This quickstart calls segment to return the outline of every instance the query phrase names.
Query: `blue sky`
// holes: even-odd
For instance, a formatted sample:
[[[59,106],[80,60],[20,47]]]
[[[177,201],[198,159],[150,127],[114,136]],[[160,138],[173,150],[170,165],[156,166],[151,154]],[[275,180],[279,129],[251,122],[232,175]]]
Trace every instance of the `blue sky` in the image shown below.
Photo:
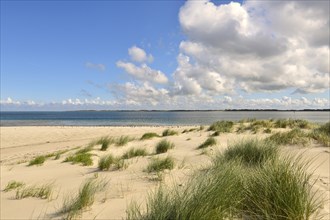
[[[328,2],[320,1],[312,1],[308,4],[292,1],[281,4],[249,1],[232,3],[228,1],[211,1],[199,1],[1,1],[1,110],[64,110],[87,109],[213,109],[238,108],[329,108],[329,42],[323,41],[329,34]],[[293,33],[289,30],[298,23],[301,28]],[[307,16],[303,16],[302,11],[308,9],[312,12]],[[311,20],[320,21],[313,26],[309,25]],[[295,18],[293,23],[289,20],[291,15]]]

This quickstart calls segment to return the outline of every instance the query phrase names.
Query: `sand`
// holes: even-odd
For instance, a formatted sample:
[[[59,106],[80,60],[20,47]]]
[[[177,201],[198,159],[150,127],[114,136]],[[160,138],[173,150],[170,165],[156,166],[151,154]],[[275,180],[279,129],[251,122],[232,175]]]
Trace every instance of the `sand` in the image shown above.
[[[81,219],[125,219],[127,206],[133,201],[143,203],[150,192],[158,186],[160,182],[155,180],[157,176],[153,174],[149,174],[143,171],[153,156],[138,157],[127,160],[128,168],[121,170],[99,172],[97,166],[99,158],[111,152],[114,156],[119,156],[132,147],[143,147],[150,153],[154,153],[155,145],[163,138],[154,138],[150,140],[140,141],[139,139],[145,132],[154,132],[161,134],[164,129],[169,128],[178,131],[180,135],[165,137],[175,144],[175,148],[159,156],[164,157],[170,155],[175,159],[176,165],[173,170],[165,172],[162,182],[169,185],[173,184],[182,185],[193,172],[210,164],[210,156],[226,148],[228,144],[243,138],[257,137],[262,138],[268,134],[259,134],[255,135],[250,133],[238,134],[233,133],[225,134],[216,137],[218,144],[207,150],[207,154],[201,154],[201,150],[196,149],[211,133],[206,131],[195,131],[182,134],[183,129],[199,128],[192,126],[154,127],[84,127],[36,126],[34,127],[0,127],[1,145],[1,219],[60,219],[64,216],[56,214],[61,207],[65,198],[78,192],[80,186],[86,179],[96,177],[110,181],[106,191],[97,194],[93,205],[82,213]],[[118,137],[122,135],[128,135],[137,139],[122,147],[110,146],[107,152],[100,151],[100,146],[95,146],[93,159],[94,165],[90,166],[73,165],[69,163],[63,163],[64,158],[76,151],[72,149],[56,161],[53,156],[40,166],[27,166],[29,160],[36,156],[54,152],[61,150],[87,146],[91,141],[103,136]],[[314,170],[313,178],[316,182],[314,186],[327,200],[321,212],[325,219],[330,219],[330,191],[329,187],[330,165],[330,149],[316,144],[312,144],[308,147],[292,146],[283,148],[284,154],[292,154],[303,153],[307,159],[312,159],[310,170]],[[36,198],[15,199],[15,191],[7,192],[2,191],[11,180],[22,181],[28,185],[52,183],[54,190],[52,197],[48,200]]]

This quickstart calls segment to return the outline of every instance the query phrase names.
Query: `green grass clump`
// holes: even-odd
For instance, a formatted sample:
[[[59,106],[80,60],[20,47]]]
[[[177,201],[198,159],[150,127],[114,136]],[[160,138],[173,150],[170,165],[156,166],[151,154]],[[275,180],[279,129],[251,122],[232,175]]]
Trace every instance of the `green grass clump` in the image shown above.
[[[105,156],[104,156],[100,158],[98,165],[98,168],[103,171],[104,170],[109,170],[112,164],[114,164],[115,160],[115,159],[112,154],[110,154]]]
[[[169,129],[167,129],[163,131],[162,136],[166,137],[164,136],[171,136],[179,134],[177,133],[179,132]]]
[[[321,200],[315,196],[318,191],[312,190],[311,174],[307,174],[308,164],[301,161],[300,157],[280,157],[273,143],[256,140],[250,140],[236,144],[226,151],[215,158],[211,166],[200,171],[195,172],[188,181],[182,186],[177,186],[170,188],[166,188],[162,185],[153,193],[149,196],[145,207],[133,202],[127,210],[127,219],[194,219],[272,219],[277,220],[300,219],[318,219],[317,213],[317,209],[321,207]],[[255,152],[256,155],[251,155]]]
[[[208,131],[220,131],[218,132],[224,133],[231,132],[234,124],[234,122],[230,121],[218,121],[214,123],[208,128]]]
[[[127,159],[140,156],[146,156],[148,154],[146,150],[141,148],[138,149],[132,148],[126,152],[122,155],[122,159]]]
[[[79,154],[72,155],[67,157],[63,162],[71,162],[73,164],[77,164],[79,163],[83,165],[84,166],[89,166],[93,165],[92,154],[88,153],[77,153]]]
[[[171,157],[167,157],[163,159],[156,158],[151,161],[148,165],[146,170],[148,173],[153,172],[157,172],[164,171],[162,170],[168,169],[170,170],[174,168],[174,159]]]
[[[37,156],[37,157],[30,161],[28,165],[29,166],[37,165],[41,165],[45,162],[46,158],[45,156]]]
[[[143,134],[141,138],[139,139],[141,140],[145,140],[150,139],[154,137],[161,137],[156,133],[151,132]]]
[[[287,128],[287,127],[291,128],[295,128],[308,129],[312,127],[312,124],[309,122],[305,120],[299,119],[279,119],[275,121],[275,128]]]
[[[159,154],[167,152],[168,150],[174,148],[174,143],[172,143],[164,139],[160,141],[156,146],[156,154]]]
[[[265,164],[253,173],[248,181],[246,181],[246,187],[244,191],[245,197],[242,208],[242,213],[250,219],[277,219],[281,220],[288,219],[311,219],[312,214],[315,213],[320,206],[321,202],[316,197],[316,193],[312,191],[311,174],[307,174],[306,164],[301,163],[299,159],[289,158],[282,159],[277,159],[266,162]],[[313,219],[317,219],[315,215]]]
[[[123,146],[125,145],[129,142],[135,139],[129,136],[120,136],[115,142],[116,146]]]
[[[108,183],[103,180],[102,181],[95,179],[89,179],[82,185],[78,193],[75,197],[68,197],[65,199],[61,209],[58,213],[67,215],[65,219],[76,219],[76,217],[80,215],[84,210],[92,205],[93,205],[95,198],[95,194],[104,190],[106,187]]]
[[[267,138],[267,140],[273,141],[275,143],[279,145],[300,145],[300,144],[304,146],[309,142],[309,139],[308,134],[301,130],[296,128],[297,129],[292,129],[291,131],[285,132],[278,132],[274,134]]]
[[[93,145],[89,145],[77,151],[76,154],[84,154],[89,152],[93,150]]]
[[[23,187],[25,184],[24,182],[14,181],[9,181],[7,185],[3,191],[6,192],[12,191],[12,190]]]
[[[327,147],[330,147],[330,122],[329,122],[325,124],[320,126],[320,127],[313,129],[309,136],[318,142],[322,144]]]
[[[200,145],[199,144],[198,149],[200,149],[215,145],[217,144],[216,139],[212,137],[209,137],[207,140]]]
[[[53,189],[53,184],[45,184],[41,186],[32,186],[20,188],[17,189],[15,198],[17,199],[21,199],[29,197],[33,197],[43,199],[49,199],[51,196]]]
[[[221,157],[223,157],[225,161],[230,161],[234,160],[242,163],[247,166],[261,166],[267,161],[278,157],[278,147],[272,142],[268,141],[264,141],[253,139],[251,140],[247,140],[239,142],[230,146],[226,149]]]
[[[101,145],[101,149],[99,150],[103,151],[106,151],[108,149],[109,145],[113,144],[114,140],[112,138],[106,137],[102,137],[98,139],[95,143],[97,145]]]

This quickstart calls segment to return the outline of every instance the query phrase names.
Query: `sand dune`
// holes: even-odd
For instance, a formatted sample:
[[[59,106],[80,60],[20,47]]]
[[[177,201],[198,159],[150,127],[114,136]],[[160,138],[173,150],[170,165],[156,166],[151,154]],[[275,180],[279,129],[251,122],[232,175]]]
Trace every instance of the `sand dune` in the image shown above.
[[[212,134],[205,130],[182,133],[183,129],[199,128],[191,126],[176,126],[171,128],[179,133],[179,135],[164,137],[158,137],[148,140],[140,141],[139,139],[145,132],[155,132],[161,135],[162,131],[169,127],[36,127],[1,127],[1,219],[60,219],[64,216],[56,214],[63,204],[63,199],[78,192],[80,186],[86,179],[95,177],[109,181],[107,189],[97,194],[93,205],[82,213],[81,219],[125,219],[127,205],[133,200],[143,204],[149,191],[158,186],[157,176],[144,171],[152,157],[165,157],[169,155],[173,157],[176,164],[174,169],[170,171],[165,171],[163,183],[182,185],[194,170],[203,168],[211,161],[210,156],[226,148],[229,144],[239,139],[256,137],[262,138],[270,134],[252,134],[248,132],[242,134],[230,133],[222,134],[216,138],[218,144],[204,151],[195,149]],[[330,202],[330,178],[330,149],[313,143],[309,147],[293,146],[283,148],[282,152],[295,154],[302,153],[313,161],[309,169],[314,170],[313,177],[316,182],[315,186],[327,200],[321,211],[326,219],[330,219],[329,210]],[[102,136],[119,137],[126,134],[136,139],[121,147],[111,145],[107,151],[100,151],[100,145],[95,145],[92,151],[93,166],[82,166],[78,164],[63,163],[64,158],[77,151],[77,147],[85,147],[92,141]],[[28,186],[52,183],[54,190],[50,199],[29,198],[15,199],[15,190],[8,192],[2,191],[11,180],[24,182]],[[97,167],[99,158],[111,152],[115,156],[120,156],[132,147],[139,148],[144,148],[152,155],[132,158],[125,161],[127,168],[123,169],[106,171],[99,171]],[[43,155],[65,149],[69,150],[56,161],[53,156],[49,158],[40,166],[27,166],[28,162],[38,155]],[[175,147],[166,153],[158,155],[153,155],[156,143],[165,138],[174,143]]]

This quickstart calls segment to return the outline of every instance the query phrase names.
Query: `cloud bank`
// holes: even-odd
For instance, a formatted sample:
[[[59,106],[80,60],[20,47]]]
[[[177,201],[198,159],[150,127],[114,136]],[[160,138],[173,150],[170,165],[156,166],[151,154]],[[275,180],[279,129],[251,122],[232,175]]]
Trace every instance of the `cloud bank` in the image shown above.
[[[57,103],[53,103],[54,106],[87,108],[136,109],[214,109],[237,108],[267,108],[290,109],[313,108],[329,108],[329,98],[305,98],[310,94],[319,94],[329,90],[330,85],[329,68],[329,28],[329,1],[245,1],[241,4],[236,2],[219,5],[207,0],[187,1],[181,8],[178,16],[179,22],[186,39],[179,43],[179,54],[177,54],[177,66],[172,73],[165,73],[150,66],[154,58],[143,49],[135,46],[128,49],[128,55],[131,61],[117,60],[116,66],[130,76],[131,81],[113,86],[109,89],[115,97],[108,101],[97,99],[70,99]],[[293,94],[275,98],[244,98],[252,94],[268,94],[282,91],[293,91]],[[23,104],[18,101],[8,99],[0,102],[4,106]],[[87,67],[102,70],[106,69],[99,64],[86,63]],[[292,98],[291,95],[300,96],[300,98]],[[46,103],[42,106],[51,105]]]

